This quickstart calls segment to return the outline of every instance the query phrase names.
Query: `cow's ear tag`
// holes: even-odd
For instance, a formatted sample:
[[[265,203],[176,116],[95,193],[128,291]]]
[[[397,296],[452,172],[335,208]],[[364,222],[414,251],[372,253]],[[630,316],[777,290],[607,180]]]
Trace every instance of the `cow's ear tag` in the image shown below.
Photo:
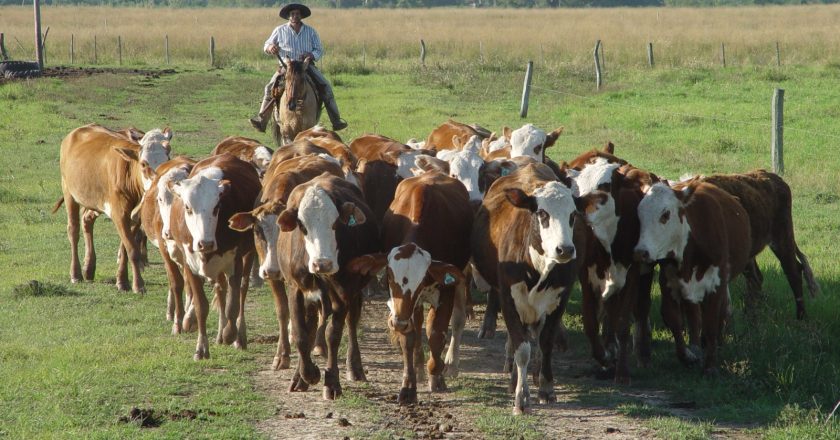
[[[446,273],[444,279],[444,283],[445,285],[449,285],[455,282],[455,277],[448,273]]]
[[[350,218],[349,216],[348,225],[351,226],[355,226],[357,223],[355,218],[354,215],[351,214]]]
[[[510,174],[510,170],[506,168],[502,168],[501,172],[501,176],[506,176]]]

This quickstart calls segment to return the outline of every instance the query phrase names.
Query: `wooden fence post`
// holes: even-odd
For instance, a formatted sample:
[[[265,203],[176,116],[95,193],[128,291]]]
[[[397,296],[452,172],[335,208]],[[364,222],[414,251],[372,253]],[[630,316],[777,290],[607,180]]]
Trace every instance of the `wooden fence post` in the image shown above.
[[[480,63],[484,64],[483,45],[482,41],[479,41],[479,59]]]
[[[216,66],[215,65],[215,43],[214,38],[212,35],[210,38],[210,64],[211,68]]]
[[[648,59],[649,67],[653,67],[655,63],[654,64],[654,59],[653,46],[652,42],[649,42],[647,46],[647,55]]]
[[[605,45],[601,42],[600,48],[600,52],[599,56],[601,69],[602,71],[606,71],[606,64],[605,49]]]
[[[71,34],[70,51],[70,63],[71,65],[74,64],[74,51],[75,47],[74,40],[74,34]]]
[[[528,61],[524,83],[522,97],[521,102],[520,117],[523,118],[527,117],[529,101],[529,97],[531,85],[532,74],[533,70],[533,61]]]
[[[169,40],[168,35],[169,34],[165,35],[165,62],[168,66],[170,63],[169,42]]]
[[[600,61],[599,56],[599,49],[601,45],[601,40],[597,40],[596,45],[594,51],[594,56],[596,75],[596,90],[600,90],[602,83],[602,77]]]
[[[726,68],[726,60],[725,47],[724,43],[721,43],[721,57],[722,67]]]
[[[122,49],[121,36],[118,36],[118,59],[119,65],[122,65]]]
[[[5,40],[4,33],[0,33],[0,60],[7,60],[9,59],[7,51],[5,45]]]
[[[425,65],[426,47],[423,39],[421,39],[420,42],[421,49],[420,50],[420,61],[422,66],[426,66]]]
[[[93,46],[94,64],[98,64],[97,53],[97,40],[96,35],[94,35]]]
[[[36,56],[40,71],[43,70],[44,65],[43,52],[43,48],[41,30],[40,4],[40,0],[33,0],[34,12],[35,27],[36,39]]]
[[[783,146],[783,117],[784,89],[776,88],[774,93],[772,107],[772,124],[773,128],[771,140],[771,156],[773,172],[779,175],[784,175]]]
[[[778,40],[776,43],[776,51],[777,67],[780,67],[781,65],[780,50],[780,46]]]
[[[364,68],[366,64],[366,44],[367,43],[363,42],[362,55],[362,67]]]

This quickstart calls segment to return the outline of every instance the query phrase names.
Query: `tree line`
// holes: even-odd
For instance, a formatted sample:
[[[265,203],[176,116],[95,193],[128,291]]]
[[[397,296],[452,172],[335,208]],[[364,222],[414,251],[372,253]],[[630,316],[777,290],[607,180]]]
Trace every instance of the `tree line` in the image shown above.
[[[840,0],[312,0],[306,2],[308,6],[334,8],[418,8],[441,7],[488,7],[511,8],[549,8],[572,7],[639,7],[662,6],[694,6],[703,7],[748,5],[817,4],[836,3]],[[84,5],[107,6],[165,7],[278,7],[286,1],[280,0],[41,0],[41,5]],[[0,0],[0,5],[31,5],[31,0]]]

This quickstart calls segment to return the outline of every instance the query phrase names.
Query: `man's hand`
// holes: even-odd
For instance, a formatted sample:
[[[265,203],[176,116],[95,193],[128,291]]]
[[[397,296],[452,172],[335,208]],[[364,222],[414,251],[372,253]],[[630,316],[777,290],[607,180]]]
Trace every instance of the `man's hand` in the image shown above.
[[[275,55],[278,53],[279,49],[278,45],[272,44],[267,48],[266,52],[269,54]]]
[[[311,63],[312,62],[314,58],[312,54],[308,52],[303,55],[303,61],[307,63]]]

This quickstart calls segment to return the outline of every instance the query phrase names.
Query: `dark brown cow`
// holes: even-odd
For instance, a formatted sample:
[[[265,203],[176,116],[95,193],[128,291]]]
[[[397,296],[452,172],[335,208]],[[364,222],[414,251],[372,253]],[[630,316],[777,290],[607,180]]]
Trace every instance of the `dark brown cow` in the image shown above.
[[[209,358],[209,349],[206,331],[206,321],[208,314],[208,301],[203,287],[205,279],[216,282],[217,293],[216,297],[220,306],[219,332],[216,342],[228,344],[233,343],[240,348],[245,348],[247,341],[244,313],[244,302],[247,292],[247,282],[243,283],[243,274],[249,273],[254,249],[253,234],[236,231],[228,227],[228,221],[236,213],[252,209],[261,187],[258,175],[252,165],[229,154],[223,154],[205,159],[197,163],[187,179],[168,185],[177,198],[172,205],[170,230],[172,238],[183,253],[185,261],[184,276],[192,293],[193,303],[198,323],[198,338],[194,360]]]
[[[755,301],[760,293],[763,277],[754,258],[769,245],[778,259],[793,292],[797,319],[804,319],[805,311],[802,288],[803,273],[812,297],[820,290],[806,257],[799,249],[795,241],[792,216],[792,201],[790,188],[781,177],[765,170],[757,170],[746,174],[717,174],[701,178],[702,181],[716,185],[737,198],[749,216],[752,235],[752,241],[750,253],[752,257],[745,272],[747,283],[747,301]]]
[[[311,350],[315,332],[316,310],[309,306],[320,305],[325,316],[332,316],[327,331],[327,367],[324,374],[324,399],[333,399],[341,394],[338,370],[338,350],[346,317],[348,321],[348,374],[351,380],[365,380],[358,343],[357,333],[362,304],[362,288],[368,284],[371,278],[348,270],[347,263],[355,257],[379,250],[378,229],[375,221],[367,221],[372,215],[357,187],[340,178],[325,174],[296,187],[289,196],[287,206],[277,219],[281,230],[279,241],[281,270],[291,289],[290,306],[292,323],[299,354],[299,364],[289,390],[304,390],[320,381],[320,371],[311,358]]]
[[[95,124],[91,124],[73,130],[62,141],[60,155],[60,167],[63,196],[55,205],[52,212],[56,212],[64,202],[68,217],[67,231],[71,250],[70,282],[93,279],[96,266],[96,257],[93,240],[93,225],[99,214],[104,213],[112,219],[120,238],[116,284],[120,290],[128,290],[127,261],[131,264],[133,277],[132,290],[139,293],[145,290],[141,272],[141,253],[134,226],[138,223],[132,217],[139,205],[145,190],[150,186],[157,167],[169,159],[172,131],[155,129],[145,134],[138,144],[125,135]],[[84,209],[83,224],[86,249],[83,268],[80,264],[78,252],[80,213]]]
[[[490,133],[485,129],[477,126],[473,126],[465,124],[450,119],[433,130],[428,136],[425,144],[425,148],[438,150],[455,149],[460,149],[460,146],[466,144],[472,136],[478,136],[480,140],[489,137]]]
[[[157,170],[157,174],[151,186],[144,195],[140,210],[141,224],[148,238],[159,250],[166,271],[169,284],[166,319],[173,322],[172,333],[178,334],[189,325],[184,325],[183,293],[184,283],[182,272],[184,261],[183,255],[172,240],[170,230],[171,208],[174,200],[174,196],[169,189],[169,182],[176,182],[187,178],[196,162],[183,156],[179,156],[160,165]]]
[[[444,368],[449,375],[456,376],[459,360],[459,344],[465,321],[466,284],[462,272],[470,258],[470,234],[473,218],[466,189],[456,180],[439,173],[427,173],[421,176],[407,179],[399,184],[395,198],[384,218],[382,233],[384,249],[389,252],[363,256],[351,261],[350,268],[365,274],[374,274],[386,267],[390,293],[388,325],[398,340],[402,350],[404,365],[403,381],[398,400],[400,404],[416,403],[417,399],[416,368],[423,368],[423,356],[421,331],[423,326],[423,302],[431,304],[426,321],[430,358],[427,366],[430,392],[445,391]],[[445,362],[442,354],[451,317],[453,333]]]
[[[263,178],[263,188],[253,210],[236,214],[230,220],[230,227],[239,231],[253,230],[256,247],[261,263],[259,267],[259,277],[268,280],[274,299],[279,328],[279,336],[277,350],[272,365],[273,369],[284,369],[290,367],[290,347],[288,331],[289,317],[288,300],[284,280],[280,270],[279,261],[278,236],[280,232],[277,222],[278,215],[285,209],[289,195],[295,187],[325,173],[343,177],[342,169],[334,162],[319,156],[310,155],[293,158],[278,164]],[[316,348],[323,344],[323,326],[319,325],[320,342],[316,342]]]
[[[672,188],[661,182],[648,187],[638,209],[640,224],[640,238],[635,250],[635,258],[644,262],[662,261],[661,272],[664,283],[662,311],[664,321],[673,334],[678,357],[684,362],[689,362],[694,355],[687,351],[683,341],[680,302],[685,301],[692,304],[699,304],[702,310],[703,340],[705,344],[704,374],[714,374],[717,370],[717,350],[729,312],[729,282],[744,270],[750,259],[751,237],[749,216],[737,199],[711,183],[695,181]]]
[[[564,311],[577,271],[575,260],[578,255],[573,239],[573,225],[577,216],[570,186],[572,181],[566,177],[563,182],[558,181],[556,176],[545,164],[528,164],[511,174],[500,178],[491,186],[475,219],[471,243],[473,260],[478,271],[498,292],[504,318],[509,332],[507,363],[515,362],[516,368],[511,370],[511,390],[515,390],[514,415],[528,411],[530,395],[526,377],[531,348],[530,339],[538,339],[541,353],[541,364],[535,379],[539,384],[539,398],[542,403],[556,400],[551,367],[551,356],[556,329]]]
[[[210,154],[211,156],[226,153],[231,154],[253,165],[261,177],[264,174],[271,160],[274,151],[257,140],[245,137],[237,136],[229,136],[216,145]]]

